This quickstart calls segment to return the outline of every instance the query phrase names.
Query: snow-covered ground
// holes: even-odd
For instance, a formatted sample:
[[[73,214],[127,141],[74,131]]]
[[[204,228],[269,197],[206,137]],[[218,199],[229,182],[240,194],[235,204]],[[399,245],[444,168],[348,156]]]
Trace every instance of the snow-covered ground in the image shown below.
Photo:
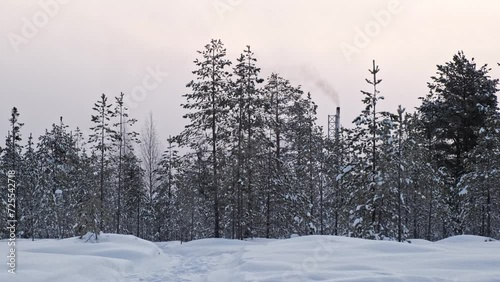
[[[76,238],[61,240],[41,240],[33,242],[26,240],[18,240],[16,275],[9,274],[5,265],[0,272],[0,281],[48,281],[52,282],[115,281],[212,281],[216,282],[263,281],[419,281],[500,281],[500,241],[487,242],[486,238],[474,236],[459,236],[433,243],[423,240],[413,240],[411,244],[383,241],[375,241],[329,236],[311,236],[282,240],[257,239],[248,241],[217,239],[206,239],[181,244],[177,242],[153,243],[130,236],[103,234],[99,243],[84,242]],[[8,253],[7,241],[0,241],[0,250],[3,255]]]

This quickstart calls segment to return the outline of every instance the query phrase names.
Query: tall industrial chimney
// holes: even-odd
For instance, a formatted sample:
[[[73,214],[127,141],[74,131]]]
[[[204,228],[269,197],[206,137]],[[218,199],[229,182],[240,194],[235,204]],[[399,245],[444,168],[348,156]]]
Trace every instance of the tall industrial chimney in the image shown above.
[[[336,114],[334,115],[328,115],[328,139],[332,139],[331,140],[334,138],[337,140],[339,136],[340,130],[340,107],[337,107],[336,110]]]
[[[336,138],[338,139],[340,131],[340,107],[337,107],[336,109],[335,124],[335,128]]]

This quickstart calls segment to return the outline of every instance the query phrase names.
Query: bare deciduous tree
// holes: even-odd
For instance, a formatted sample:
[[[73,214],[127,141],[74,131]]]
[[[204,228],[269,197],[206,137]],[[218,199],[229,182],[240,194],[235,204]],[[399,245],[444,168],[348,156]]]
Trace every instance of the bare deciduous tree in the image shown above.
[[[154,203],[156,196],[157,189],[159,185],[158,176],[158,170],[162,152],[152,113],[150,112],[142,129],[140,147],[140,151],[142,163],[144,170],[144,181],[146,192],[148,199],[148,211],[151,218],[153,221],[155,218]],[[150,236],[154,236],[154,234],[147,234]],[[148,229],[153,229],[148,227]]]

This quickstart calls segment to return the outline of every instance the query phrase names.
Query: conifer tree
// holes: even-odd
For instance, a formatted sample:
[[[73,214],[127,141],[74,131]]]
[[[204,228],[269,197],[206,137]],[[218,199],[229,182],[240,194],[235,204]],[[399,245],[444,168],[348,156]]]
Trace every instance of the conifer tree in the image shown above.
[[[40,207],[39,200],[41,195],[40,180],[39,159],[35,150],[32,134],[30,134],[27,145],[25,147],[25,152],[23,156],[23,165],[24,185],[25,189],[20,197],[22,203],[20,207],[24,220],[20,221],[20,229],[23,230],[25,238],[30,238],[34,240],[37,230],[39,222],[38,212]]]
[[[124,153],[124,175],[123,183],[124,195],[124,200],[125,208],[124,212],[126,216],[124,225],[125,231],[129,234],[133,234],[138,237],[144,237],[144,226],[141,220],[144,216],[144,207],[147,197],[145,193],[143,182],[144,172],[140,165],[140,162],[136,155],[131,150]]]
[[[18,142],[22,141],[20,130],[24,124],[19,122],[19,112],[17,108],[13,107],[11,112],[11,116],[9,120],[10,124],[10,130],[6,142],[6,147],[4,148],[4,152],[6,159],[6,161],[11,169],[15,170],[18,168],[21,157],[20,158],[21,146]]]
[[[120,93],[119,97],[115,97],[115,107],[112,116],[118,120],[113,125],[115,129],[112,132],[112,140],[114,144],[115,150],[118,154],[116,157],[117,167],[117,175],[116,210],[116,233],[119,234],[121,229],[122,206],[123,168],[123,158],[125,151],[130,150],[130,148],[133,144],[126,143],[128,142],[126,141],[137,142],[137,133],[133,131],[126,131],[138,121],[129,117],[128,109],[124,103],[124,93]]]
[[[289,132],[289,128],[287,122],[290,120],[291,108],[299,99],[302,94],[302,90],[291,85],[289,81],[281,77],[274,72],[267,80],[264,90],[265,96],[264,105],[266,112],[266,117],[267,129],[269,132],[268,143],[270,147],[268,151],[269,163],[270,168],[268,174],[269,183],[267,186],[265,194],[265,223],[266,237],[273,237],[288,236],[290,232],[285,224],[291,223],[293,220],[297,221],[298,217],[293,216],[289,209],[295,198],[288,191],[294,183],[291,182],[291,170],[287,161],[288,155],[288,144],[286,144],[286,137]]]
[[[466,198],[466,202],[468,206],[466,218],[467,233],[477,234],[488,237],[498,237],[498,230],[500,215],[494,211],[498,211],[498,204],[500,194],[495,188],[500,180],[500,171],[498,170],[500,163],[500,115],[496,114],[486,120],[485,126],[480,129],[478,135],[478,145],[469,153],[469,160],[466,165],[468,173],[463,176],[460,182],[460,193]]]
[[[444,202],[449,210],[450,216],[444,219],[444,236],[462,234],[464,230],[464,218],[465,212],[459,183],[462,176],[468,172],[466,166],[469,154],[478,144],[479,130],[485,126],[486,120],[494,114],[497,108],[497,98],[495,94],[497,91],[498,79],[492,79],[488,74],[490,70],[486,65],[478,67],[474,61],[466,58],[462,51],[453,56],[453,60],[443,65],[438,65],[437,75],[432,77],[432,81],[428,84],[430,92],[426,97],[422,98],[422,104],[418,109],[422,116],[423,122],[428,134],[431,138],[435,155],[437,159],[437,167],[446,174],[446,192]]]
[[[40,176],[40,183],[42,191],[41,196],[42,204],[39,213],[45,223],[46,235],[48,237],[64,238],[72,233],[72,226],[74,218],[70,209],[73,198],[74,190],[72,179],[75,175],[75,168],[78,162],[78,154],[73,136],[68,130],[68,126],[64,124],[61,116],[59,124],[53,124],[52,129],[40,137],[37,148],[37,152],[40,168],[42,172]]]
[[[219,162],[220,146],[221,140],[227,135],[227,129],[221,126],[228,112],[228,88],[230,75],[226,69],[232,63],[226,57],[226,50],[220,40],[212,40],[203,51],[197,51],[203,57],[194,61],[195,65],[200,68],[192,72],[197,78],[186,85],[191,88],[193,92],[183,95],[187,100],[183,107],[188,110],[193,110],[184,116],[190,121],[183,132],[181,140],[189,143],[195,135],[200,136],[199,133],[205,131],[209,131],[211,135],[204,138],[211,144],[211,162],[212,176],[211,185],[213,201],[213,214],[214,222],[213,235],[217,238],[221,236],[220,213],[220,186],[219,171],[221,170]]]
[[[184,223],[175,224],[179,220],[178,215],[182,214],[176,212],[175,199],[179,198],[177,183],[175,175],[178,171],[182,161],[179,159],[178,152],[175,147],[174,139],[170,137],[167,141],[168,143],[167,150],[163,153],[161,161],[159,162],[157,171],[159,184],[157,196],[154,207],[157,213],[155,225],[157,237],[159,241],[165,241],[174,239],[174,225],[178,228]],[[185,199],[178,199],[188,201],[189,198]]]
[[[6,177],[8,171],[15,171],[15,186],[14,195],[16,199],[19,198],[20,189],[22,189],[22,175],[19,170],[21,167],[21,155],[22,147],[19,142],[22,141],[20,130],[24,124],[19,122],[19,112],[17,108],[13,106],[9,120],[9,131],[6,140],[5,146],[2,150],[2,172],[2,185],[5,185],[5,193],[2,193],[2,198],[4,203],[7,203],[6,195],[8,195],[7,190],[7,185],[3,183],[8,183],[7,179],[3,179]],[[18,227],[18,223],[20,219],[19,208],[19,203],[14,204],[14,218],[8,218],[15,220],[13,224],[14,230],[19,231]],[[4,213],[8,208],[3,208]]]
[[[96,240],[98,240],[98,234],[100,234],[99,221],[102,209],[100,200],[99,187],[99,167],[94,164],[98,162],[99,158],[93,150],[89,156],[84,148],[80,155],[80,161],[77,170],[77,176],[75,184],[76,185],[75,206],[77,218],[74,227],[74,233],[82,239],[88,232],[94,235]]]
[[[255,171],[255,159],[257,151],[255,147],[259,146],[258,141],[265,137],[263,129],[263,104],[262,91],[256,87],[264,80],[259,78],[260,68],[256,67],[256,58],[249,45],[238,58],[234,71],[235,80],[231,98],[231,107],[234,119],[233,124],[236,124],[234,136],[237,136],[234,149],[236,157],[235,174],[233,184],[236,195],[236,211],[237,215],[233,224],[237,226],[236,238],[243,239],[244,233],[253,234],[253,223],[255,219],[255,196],[256,196],[254,175]],[[243,202],[247,203],[246,208]]]
[[[383,175],[381,174],[379,161],[380,149],[379,147],[384,129],[381,117],[381,113],[377,111],[377,105],[378,101],[384,99],[379,94],[377,87],[382,81],[376,77],[380,70],[373,60],[373,67],[369,71],[373,77],[372,80],[366,79],[366,82],[373,87],[373,92],[361,91],[364,96],[362,101],[366,105],[364,110],[353,122],[356,126],[356,130],[352,146],[356,149],[357,159],[356,164],[362,178],[354,180],[358,182],[361,181],[358,185],[353,185],[359,187],[357,192],[360,205],[357,205],[355,211],[358,215],[354,217],[354,223],[355,233],[359,236],[369,238],[380,238],[382,227],[382,215],[381,208],[383,200],[382,196],[384,195],[380,187],[383,183]]]
[[[94,132],[89,137],[89,141],[92,145],[92,149],[98,153],[99,159],[99,188],[100,208],[99,229],[102,231],[105,226],[107,216],[104,208],[106,205],[105,201],[108,191],[104,190],[107,185],[106,181],[110,172],[109,169],[109,154],[112,147],[110,143],[112,137],[115,133],[112,128],[110,122],[113,112],[111,109],[112,105],[108,103],[108,99],[106,95],[102,94],[99,101],[94,104],[93,110],[96,112],[91,116],[91,120],[95,125],[90,129]]]

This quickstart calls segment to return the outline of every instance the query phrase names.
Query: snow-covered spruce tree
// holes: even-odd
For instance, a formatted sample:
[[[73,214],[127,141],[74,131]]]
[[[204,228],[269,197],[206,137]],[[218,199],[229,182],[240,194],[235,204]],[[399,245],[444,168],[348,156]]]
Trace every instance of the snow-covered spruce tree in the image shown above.
[[[64,124],[61,116],[59,124],[53,124],[52,129],[39,137],[37,152],[41,171],[40,184],[42,191],[40,199],[41,203],[38,216],[40,216],[46,233],[41,235],[50,238],[64,238],[72,235],[73,231],[72,226],[75,218],[71,205],[75,192],[72,180],[75,173],[75,169],[78,164],[79,158],[74,139],[72,135],[68,130],[68,126]]]
[[[182,213],[179,206],[175,203],[182,201],[189,201],[191,197],[179,198],[178,187],[178,171],[181,164],[181,161],[175,146],[175,140],[169,136],[167,150],[162,154],[161,159],[157,165],[158,166],[156,170],[158,185],[155,199],[153,207],[156,213],[156,216],[154,224],[154,229],[156,240],[161,241],[177,240],[181,239],[179,235],[181,226],[184,223],[179,222],[179,217]]]
[[[57,156],[53,152],[54,143],[56,142],[54,136],[46,129],[45,134],[41,135],[37,144],[37,153],[40,164],[41,176],[40,182],[41,188],[41,194],[39,199],[40,203],[40,208],[38,211],[42,228],[40,231],[40,238],[58,238],[58,226],[55,214],[55,207],[54,203],[55,197],[56,184],[59,180],[58,177],[59,172],[55,163]]]
[[[179,180],[177,186],[178,192],[177,199],[173,200],[186,212],[190,214],[189,220],[186,221],[186,213],[182,214],[182,223],[183,225],[181,235],[185,239],[190,240],[213,237],[214,221],[213,198],[213,194],[211,193],[212,187],[213,174],[210,168],[212,163],[210,157],[210,144],[205,143],[201,137],[195,146],[195,144],[191,144],[191,148],[196,151],[183,154],[177,171],[174,177]],[[176,142],[180,147],[183,142],[176,137]]]
[[[316,149],[318,165],[317,170],[317,184],[318,188],[317,192],[318,194],[317,198],[318,204],[317,210],[318,232],[321,236],[322,235],[328,234],[327,231],[332,221],[331,216],[327,216],[327,213],[331,215],[332,213],[330,208],[325,204],[327,203],[325,195],[326,188],[328,184],[327,162],[328,158],[330,154],[328,148],[326,144],[330,141],[328,137],[324,135],[322,127],[318,127],[320,133],[317,142],[317,151]],[[338,170],[338,163],[334,163],[334,173],[332,174],[337,174]]]
[[[475,234],[483,236],[499,238],[500,234],[499,230],[500,222],[499,206],[500,196],[497,187],[500,180],[500,114],[498,114],[487,119],[484,127],[479,130],[478,139],[478,144],[469,154],[466,166],[468,172],[461,179],[459,184],[461,188],[460,193],[465,197],[464,201],[467,208],[467,213],[465,219],[466,233]]]
[[[104,227],[108,227],[109,210],[105,208],[109,206],[109,191],[107,191],[105,187],[109,187],[111,174],[110,165],[110,154],[112,137],[116,134],[113,130],[110,121],[113,114],[112,108],[112,104],[108,103],[108,97],[103,93],[99,99],[94,105],[93,109],[96,113],[91,116],[91,120],[94,124],[94,126],[90,128],[93,132],[89,137],[89,143],[92,144],[92,150],[99,156],[99,160],[97,164],[99,168],[99,187],[100,209],[99,228],[102,232]]]
[[[377,102],[384,98],[378,94],[377,86],[382,82],[376,77],[380,70],[373,60],[373,68],[368,71],[373,76],[372,80],[366,79],[366,82],[373,87],[373,92],[361,91],[364,96],[363,101],[365,108],[362,112],[353,122],[356,126],[350,146],[354,149],[355,158],[354,162],[357,172],[352,174],[354,183],[350,183],[349,186],[354,189],[356,204],[352,211],[353,229],[353,235],[364,238],[377,239],[382,239],[383,233],[382,225],[383,215],[381,208],[383,204],[383,186],[385,183],[384,175],[380,169],[379,159],[380,159],[380,146],[383,137],[385,124],[381,117],[382,113],[377,111]]]
[[[233,75],[235,79],[230,93],[231,117],[228,121],[232,124],[228,124],[229,128],[233,127],[231,155],[230,162],[236,162],[233,166],[232,177],[231,186],[232,203],[230,211],[232,238],[243,239],[245,235],[255,236],[254,229],[254,222],[256,219],[256,208],[257,184],[258,178],[254,175],[259,173],[256,165],[257,159],[258,148],[265,135],[263,129],[264,116],[262,92],[257,86],[264,81],[259,77],[260,69],[256,65],[257,60],[249,45],[237,59],[237,63],[233,71]]]
[[[360,142],[360,130],[359,126],[351,129],[345,128],[343,132],[346,148],[343,155],[344,161],[340,168],[340,173],[335,177],[340,182],[339,186],[343,188],[339,191],[345,191],[345,207],[349,215],[348,235],[355,237],[363,237],[366,231],[369,227],[370,214],[367,214],[367,208],[362,202],[367,200],[368,187],[370,182],[366,170],[366,150],[367,142]],[[333,204],[334,213],[340,210],[335,206],[338,204],[337,191],[335,191],[333,200],[329,199]],[[343,214],[342,209],[339,214]],[[335,224],[340,224],[340,222],[335,222]]]
[[[346,128],[339,128],[338,134],[325,138],[323,142],[323,158],[321,171],[323,175],[323,193],[324,234],[348,236],[351,229],[350,210],[352,195],[350,192],[351,184],[355,178],[349,177],[353,171],[353,164],[357,156],[352,151],[353,148],[349,145],[351,140],[353,139],[351,135],[353,131]]]
[[[99,157],[94,150],[89,156],[85,149],[82,149],[80,153],[80,161],[76,169],[76,177],[74,178],[75,196],[74,207],[76,214],[74,229],[75,235],[80,236],[80,240],[88,233],[94,234],[96,239],[97,240],[100,233],[99,222],[101,207],[99,185],[99,167],[95,165],[99,161]]]
[[[1,154],[0,180],[1,180],[0,186],[2,194],[0,197],[1,203],[1,208],[0,215],[7,219],[7,200],[8,190],[7,171],[16,171],[15,179],[16,183],[16,188],[14,194],[17,199],[22,188],[23,175],[19,170],[21,167],[22,155],[21,157],[22,147],[19,141],[22,141],[20,130],[24,124],[19,122],[19,112],[17,108],[13,106],[9,120],[9,130],[6,139],[5,147],[2,149]],[[20,232],[18,225],[18,220],[20,219],[19,208],[20,203],[17,203],[14,208],[14,218],[10,218],[16,220],[13,225],[15,228],[16,232]],[[6,222],[5,220],[0,223],[1,230],[0,234],[6,236]]]
[[[141,168],[140,161],[133,151],[125,151],[123,158],[123,172],[124,210],[123,231],[127,234],[133,234],[138,237],[144,237],[144,230],[145,226],[143,221],[140,219],[144,218],[144,209],[147,199],[146,191],[144,189],[144,185],[143,181],[144,177],[144,170]]]
[[[203,238],[213,237],[213,231],[214,227],[212,186],[213,174],[211,170],[212,161],[210,157],[211,145],[205,141],[207,137],[204,130],[201,130],[192,132],[192,136],[188,138],[180,134],[171,140],[177,144],[191,148],[180,159],[174,175],[177,193],[174,203],[176,209],[185,211],[179,213],[180,235],[183,240],[191,240]]]
[[[274,72],[267,80],[264,90],[264,104],[266,111],[266,128],[269,142],[268,149],[264,151],[268,154],[269,167],[267,175],[268,182],[264,191],[263,202],[265,217],[265,236],[276,238],[289,236],[291,232],[294,232],[291,227],[293,221],[300,223],[300,218],[295,216],[291,206],[296,198],[291,191],[293,183],[291,162],[288,162],[289,146],[285,141],[290,129],[287,122],[290,120],[291,108],[302,94],[302,90],[291,85],[289,81],[281,77]]]
[[[467,212],[460,183],[462,176],[469,172],[466,166],[471,151],[477,146],[480,129],[485,127],[486,120],[496,112],[497,100],[496,96],[498,80],[489,78],[489,70],[486,65],[478,67],[474,61],[466,58],[462,51],[453,56],[453,60],[443,65],[438,65],[437,75],[432,77],[432,81],[428,84],[430,92],[426,97],[422,98],[422,104],[418,109],[421,115],[425,128],[430,130],[429,135],[432,139],[433,151],[437,159],[437,167],[445,176],[446,187],[443,199],[447,212],[443,214],[443,237],[461,234],[465,231],[465,216]]]
[[[322,134],[320,128],[315,124],[316,120],[316,111],[317,107],[312,100],[310,93],[306,97],[301,97],[295,101],[290,110],[290,119],[287,126],[289,129],[286,135],[287,142],[290,146],[289,154],[291,163],[293,169],[292,190],[290,191],[293,196],[292,209],[295,212],[293,225],[297,234],[315,234],[319,233],[319,207],[319,174]]]
[[[397,190],[391,180],[397,176],[396,168],[392,171],[394,163],[391,163],[390,157],[394,152],[395,150],[392,137],[392,133],[394,129],[394,125],[391,120],[389,113],[381,113],[382,118],[378,129],[380,136],[380,142],[379,147],[380,151],[377,163],[378,166],[377,171],[378,176],[376,185],[378,186],[376,190],[376,196],[374,202],[379,202],[377,206],[378,209],[377,230],[379,230],[379,235],[381,239],[389,239],[393,240],[396,238],[397,230],[396,221],[394,219],[398,215],[396,204],[398,202],[397,195]]]
[[[385,127],[388,131],[386,136],[389,138],[383,138],[382,151],[383,165],[385,168],[387,183],[386,182],[384,210],[387,212],[385,228],[386,229],[385,236],[396,239],[400,242],[404,241],[408,236],[407,220],[404,219],[408,213],[408,204],[409,198],[408,187],[411,181],[407,173],[412,164],[408,162],[409,160],[405,158],[406,153],[408,118],[403,107],[400,104],[396,114],[389,114],[390,119],[384,120],[389,124]]]
[[[441,212],[442,208],[440,201],[441,197],[442,178],[440,173],[435,168],[434,163],[435,161],[432,154],[430,140],[423,129],[419,115],[415,114],[409,115],[404,128],[406,137],[403,146],[403,159],[405,165],[403,183],[407,185],[406,207],[405,214],[403,214],[404,224],[409,230],[409,238],[421,238],[429,240],[435,240],[439,239],[438,230],[441,225],[438,214]]]
[[[184,211],[180,216],[183,225],[182,232],[182,237],[187,238],[191,240],[210,237],[213,231],[213,222],[210,192],[210,181],[212,178],[210,169],[210,160],[203,157],[202,153],[198,152],[196,153],[190,153],[184,156],[176,174],[178,186],[178,199],[177,204],[180,210]]]
[[[407,230],[402,221],[403,209],[406,209],[405,201],[406,195],[406,186],[402,179],[406,165],[402,155],[404,151],[403,142],[405,137],[403,135],[404,122],[403,117],[404,110],[400,107],[395,115],[384,111],[380,113],[381,118],[378,126],[377,133],[380,144],[378,145],[379,155],[377,162],[377,181],[376,183],[377,187],[374,202],[378,201],[377,222],[380,239],[389,239],[403,241],[407,234]]]
[[[40,201],[42,193],[40,184],[41,174],[39,163],[39,159],[37,155],[34,147],[32,134],[30,134],[27,145],[25,147],[23,158],[23,167],[22,169],[24,177],[24,187],[23,192],[20,196],[22,204],[20,208],[23,219],[19,222],[20,226],[19,227],[23,232],[23,237],[34,239],[40,227],[39,220]]]
[[[220,179],[219,172],[221,169],[219,162],[222,153],[220,149],[222,140],[226,139],[227,131],[222,125],[227,116],[229,109],[228,110],[229,73],[226,69],[230,66],[231,62],[226,59],[226,50],[220,40],[212,40],[203,51],[197,51],[203,57],[194,61],[198,69],[192,72],[197,78],[186,85],[193,91],[184,95],[186,102],[183,107],[191,112],[183,116],[188,119],[190,123],[185,128],[180,137],[181,145],[193,144],[192,138],[203,136],[204,141],[211,145],[210,155],[212,178],[210,185],[211,189],[210,195],[213,202],[213,236],[218,238],[221,234],[220,212],[221,214],[220,197],[222,196],[220,192]],[[207,134],[199,134],[205,131]],[[191,149],[198,151],[195,147]]]
[[[128,109],[124,103],[124,93],[120,93],[119,97],[115,97],[115,107],[112,115],[115,119],[113,126],[112,138],[115,155],[112,158],[116,166],[116,192],[114,196],[116,204],[115,225],[115,231],[118,235],[121,231],[122,206],[123,186],[123,158],[126,151],[130,150],[130,148],[137,140],[137,133],[130,129],[138,120],[129,117]]]

